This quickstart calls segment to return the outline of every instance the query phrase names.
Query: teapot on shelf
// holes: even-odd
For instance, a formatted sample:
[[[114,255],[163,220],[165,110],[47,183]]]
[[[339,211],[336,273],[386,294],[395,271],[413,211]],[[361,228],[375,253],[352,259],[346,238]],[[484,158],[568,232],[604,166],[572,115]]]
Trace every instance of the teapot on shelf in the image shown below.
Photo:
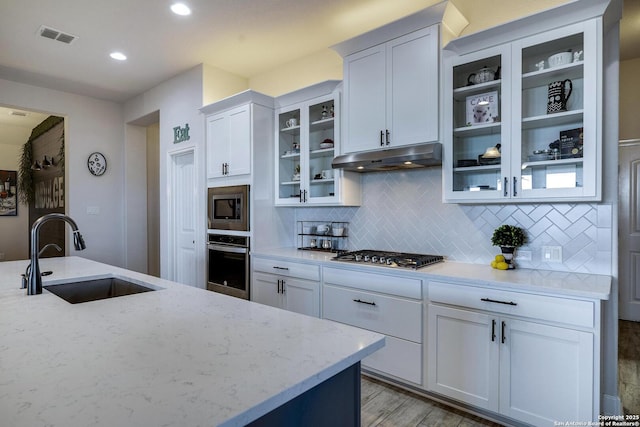
[[[487,82],[499,79],[500,77],[500,65],[495,71],[490,68],[485,66],[474,73],[472,73],[468,76],[467,81],[468,85],[473,85]]]

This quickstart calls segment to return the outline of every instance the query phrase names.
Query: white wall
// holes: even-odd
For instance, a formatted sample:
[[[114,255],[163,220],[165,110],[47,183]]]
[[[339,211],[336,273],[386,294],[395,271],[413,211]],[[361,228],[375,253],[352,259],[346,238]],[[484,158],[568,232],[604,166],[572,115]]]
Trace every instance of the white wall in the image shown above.
[[[205,286],[204,270],[205,266],[206,231],[205,192],[206,188],[205,171],[204,120],[198,109],[202,106],[203,92],[203,66],[199,65],[126,102],[124,110],[124,123],[130,123],[159,110],[160,162],[160,243],[161,277],[169,279],[168,262],[168,240],[169,232],[167,218],[168,194],[167,167],[170,153],[174,150],[195,147],[195,166],[198,188],[202,190],[194,208],[202,219],[196,228],[197,283]],[[128,240],[141,239],[146,242],[146,236],[146,217],[131,217],[127,219]],[[125,159],[139,159],[138,148],[139,137],[129,140],[129,132],[127,132],[127,144],[125,150]],[[173,144],[174,137],[173,128],[177,126],[183,127],[189,125],[190,140],[177,144]],[[146,193],[140,195],[139,185],[125,189],[125,198],[129,200],[138,197],[146,197]],[[141,174],[137,179],[143,179]]]
[[[82,252],[75,252],[71,247],[67,253],[71,255],[77,255],[118,266],[124,266],[123,233],[124,217],[122,192],[124,188],[123,171],[123,143],[124,139],[122,107],[116,103],[0,79],[0,104],[13,106],[18,108],[38,111],[65,117],[65,164],[66,206],[67,212],[78,224],[88,248]],[[90,174],[86,165],[88,155],[96,150],[105,154],[108,162],[107,172],[102,177],[95,177]],[[87,215],[87,207],[99,207],[99,215]],[[67,243],[72,241],[71,234],[67,235]]]
[[[638,101],[640,98],[640,83],[637,78],[640,74],[640,58],[624,61],[620,63],[620,88],[621,88],[619,101],[620,111],[620,126],[619,131],[621,140],[640,138],[640,120],[638,120]]]

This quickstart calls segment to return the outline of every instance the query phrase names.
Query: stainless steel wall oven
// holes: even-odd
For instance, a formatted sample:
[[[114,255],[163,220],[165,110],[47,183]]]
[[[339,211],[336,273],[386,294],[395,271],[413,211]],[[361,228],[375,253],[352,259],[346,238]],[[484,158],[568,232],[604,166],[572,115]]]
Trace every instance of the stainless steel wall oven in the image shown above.
[[[237,236],[209,234],[208,249],[208,260],[207,289],[213,291],[245,299],[249,299],[249,281],[250,277],[249,250],[249,237],[245,236]]]

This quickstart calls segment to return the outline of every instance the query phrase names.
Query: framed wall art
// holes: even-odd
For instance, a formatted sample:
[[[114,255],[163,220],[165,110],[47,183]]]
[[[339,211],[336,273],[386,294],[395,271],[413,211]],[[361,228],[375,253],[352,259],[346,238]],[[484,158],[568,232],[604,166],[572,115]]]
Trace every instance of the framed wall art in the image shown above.
[[[0,216],[17,216],[17,171],[0,170]]]

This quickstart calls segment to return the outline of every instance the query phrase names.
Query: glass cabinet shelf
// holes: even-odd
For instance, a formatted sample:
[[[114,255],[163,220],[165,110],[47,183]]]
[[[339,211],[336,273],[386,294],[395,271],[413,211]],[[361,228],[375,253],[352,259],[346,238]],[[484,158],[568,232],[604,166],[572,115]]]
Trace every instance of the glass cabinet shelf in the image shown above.
[[[319,120],[311,122],[310,125],[310,130],[312,131],[319,130],[332,129],[334,126],[334,120],[333,116],[328,118]]]
[[[457,173],[463,173],[467,172],[469,173],[473,173],[481,171],[490,171],[495,170],[499,171],[501,168],[501,164],[497,164],[495,165],[482,165],[478,166],[460,167],[455,167],[454,166],[453,171]]]
[[[454,89],[453,94],[455,101],[465,101],[467,96],[475,94],[484,92],[489,89],[494,89],[500,88],[501,83],[502,83],[501,79],[491,81],[467,86],[465,86]]]
[[[584,112],[582,109],[576,110],[550,114],[528,117],[522,119],[522,129],[524,130],[570,124],[576,122],[582,122]]]
[[[576,164],[583,163],[583,158],[570,158],[566,159],[548,160],[541,161],[537,161],[525,162],[521,165],[523,170],[528,168],[544,166],[554,166],[572,164]]]
[[[300,130],[300,126],[298,124],[297,126],[285,127],[281,128],[280,131],[281,133],[286,134],[295,135],[299,134]]]
[[[577,61],[568,64],[536,71],[526,73],[522,75],[522,88],[527,89],[540,86],[545,85],[550,81],[554,79],[579,79],[583,77],[583,61]]]
[[[495,123],[472,125],[455,128],[453,132],[455,136],[477,136],[494,134],[499,134],[501,131],[501,122],[493,122]]]

